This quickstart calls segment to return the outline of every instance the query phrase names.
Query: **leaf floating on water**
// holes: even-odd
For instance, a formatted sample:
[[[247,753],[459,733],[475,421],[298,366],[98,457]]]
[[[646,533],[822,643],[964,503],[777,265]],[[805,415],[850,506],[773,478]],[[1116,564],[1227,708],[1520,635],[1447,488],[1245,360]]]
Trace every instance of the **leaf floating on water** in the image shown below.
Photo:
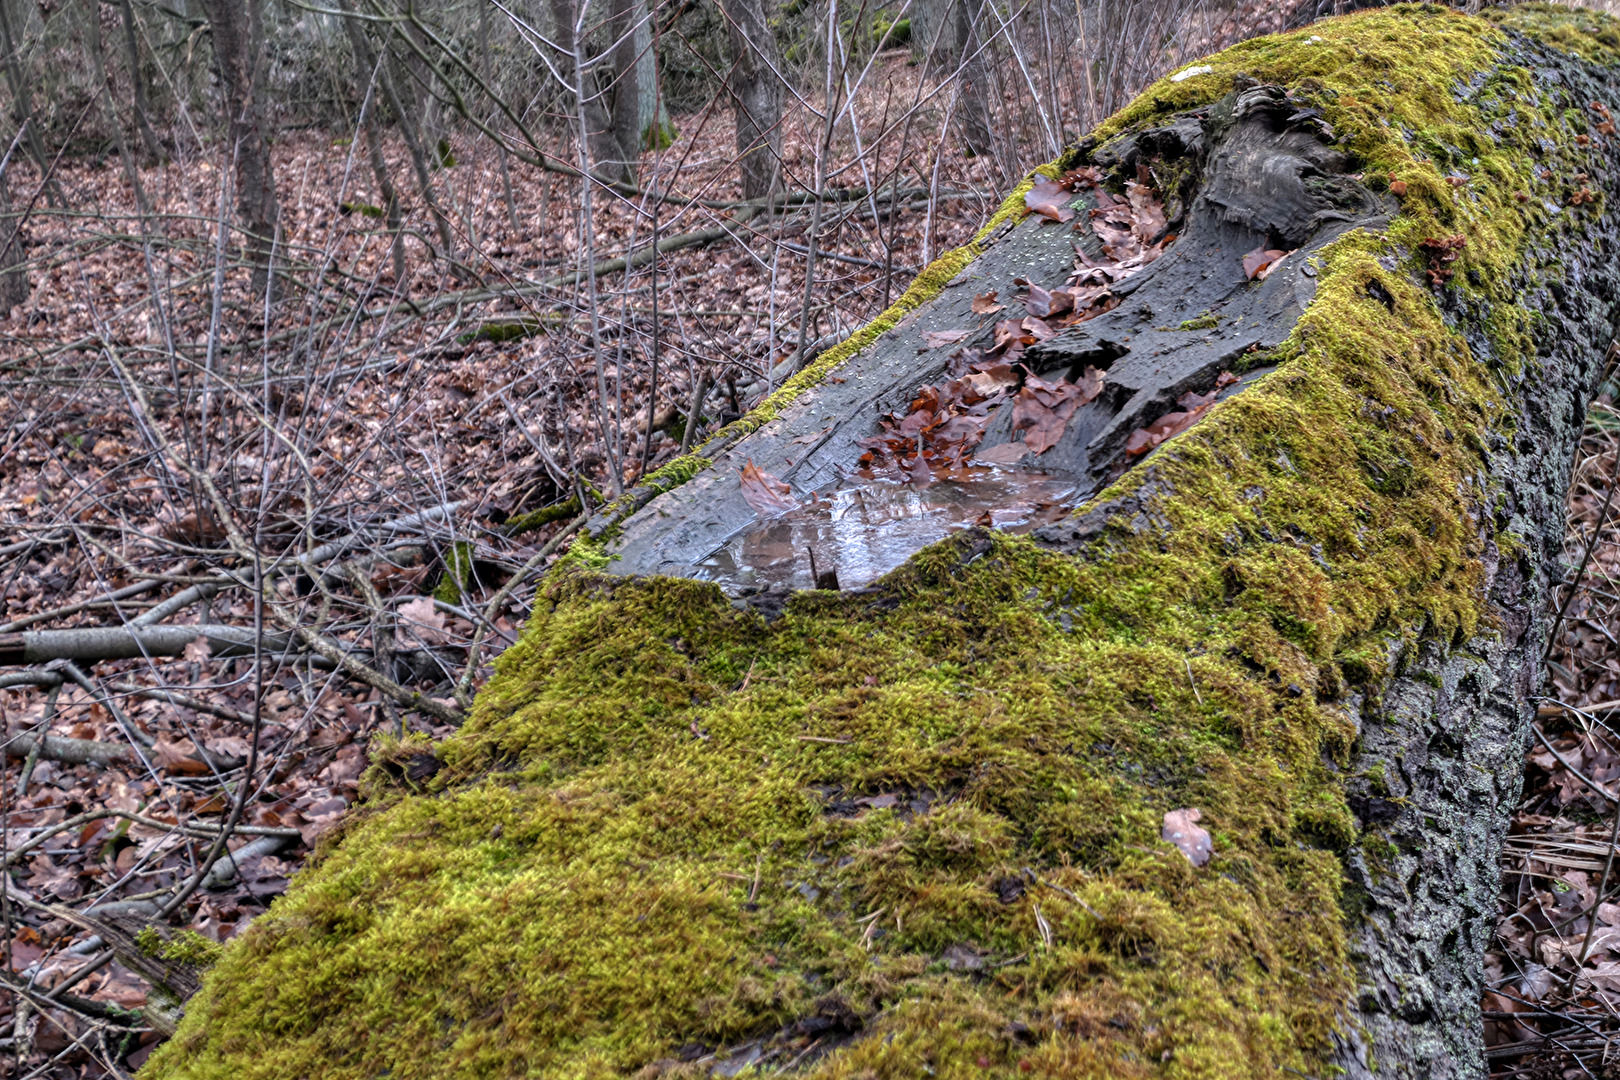
[[[1213,848],[1210,832],[1196,824],[1202,817],[1200,810],[1192,808],[1184,808],[1166,812],[1163,817],[1161,838],[1177,846],[1195,867],[1202,867],[1209,862],[1213,854]]]
[[[1071,221],[1075,216],[1075,211],[1066,205],[1072,197],[1072,193],[1061,183],[1042,176],[1025,196],[1025,202],[1028,209],[1056,222],[1063,223]]]
[[[1024,442],[1008,442],[993,447],[975,455],[973,460],[1004,465],[1011,465],[1026,457],[1032,448]]]
[[[923,331],[921,337],[926,348],[931,349],[958,343],[967,338],[972,331],[965,329],[956,330],[930,331]]]
[[[740,483],[742,494],[752,509],[762,517],[770,517],[796,509],[799,504],[791,495],[790,485],[757,468],[750,459],[741,470]]]

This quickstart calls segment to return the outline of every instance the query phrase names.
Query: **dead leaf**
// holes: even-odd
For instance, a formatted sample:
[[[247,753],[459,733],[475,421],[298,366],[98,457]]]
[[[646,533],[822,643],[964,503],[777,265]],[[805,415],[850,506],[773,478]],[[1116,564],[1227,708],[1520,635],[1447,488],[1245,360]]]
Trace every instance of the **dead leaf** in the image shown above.
[[[924,455],[918,454],[912,460],[906,471],[907,476],[911,483],[917,486],[925,486],[932,483],[934,479],[933,472]]]
[[[186,644],[183,650],[183,658],[188,661],[200,663],[209,659],[211,654],[210,646],[205,636],[200,635]]]
[[[1192,807],[1165,812],[1163,819],[1161,838],[1176,845],[1195,867],[1201,867],[1209,862],[1213,854],[1213,846],[1209,831],[1195,824],[1202,819],[1201,811]]]
[[[251,744],[248,739],[240,736],[226,735],[205,740],[205,746],[212,753],[224,758],[232,758],[245,761],[251,751]]]
[[[958,330],[930,331],[922,332],[921,337],[927,349],[934,349],[939,347],[958,343],[967,337],[972,331],[965,329]]]
[[[1213,390],[1204,396],[1193,393],[1184,394],[1178,401],[1182,411],[1168,413],[1152,424],[1134,431],[1128,439],[1124,448],[1127,456],[1140,456],[1190,427],[1206,414],[1217,398],[1218,390]]]
[[[1005,305],[997,303],[998,290],[992,290],[987,293],[976,295],[971,303],[971,309],[974,314],[981,315],[988,315],[1004,310]]]
[[[425,645],[442,644],[446,638],[444,631],[446,616],[437,610],[431,597],[421,596],[399,606],[398,613],[402,625],[417,637]]]
[[[1028,288],[1028,295],[1024,302],[1029,315],[1043,319],[1061,314],[1074,306],[1074,296],[1062,288],[1050,291],[1032,282]]]
[[[1389,183],[1389,191],[1397,197],[1403,197],[1407,194],[1408,186],[1405,181],[1398,180],[1394,180]]]
[[[1002,392],[1012,381],[1000,381],[988,372],[974,372],[965,376],[961,381],[968,387],[980,398],[990,398]]]
[[[750,459],[741,470],[740,481],[742,494],[752,509],[761,517],[771,517],[797,509],[799,504],[791,495],[791,487],[774,476],[757,468]]]
[[[1082,397],[1081,404],[1085,404],[1095,399],[1100,393],[1103,387],[1105,379],[1105,374],[1097,368],[1088,366],[1076,384],[1080,389]]]
[[[1254,277],[1258,280],[1264,280],[1282,264],[1294,251],[1291,250],[1283,253],[1259,269]]]
[[[1032,343],[1049,339],[1057,334],[1057,330],[1041,319],[1034,316],[1029,316],[1022,320],[1020,324],[1026,335],[1030,338]]]
[[[1075,211],[1066,205],[1073,196],[1059,182],[1042,176],[1025,195],[1025,205],[1031,211],[1037,213],[1055,222],[1064,223],[1071,221],[1075,216]]]
[[[172,741],[159,737],[155,740],[151,753],[156,763],[166,771],[189,775],[202,775],[210,772],[209,766],[202,759],[196,744],[190,738],[182,738]]]
[[[1254,280],[1258,277],[1263,278],[1264,274],[1272,264],[1284,258],[1289,253],[1276,249],[1267,249],[1264,244],[1243,256],[1242,263],[1247,280]]]
[[[1165,232],[1167,226],[1162,203],[1152,189],[1143,183],[1128,182],[1126,186],[1127,200],[1132,212],[1133,220],[1132,231],[1136,238],[1145,248]]]
[[[1012,426],[1014,432],[1023,431],[1025,445],[1035,454],[1043,453],[1055,445],[1062,435],[1068,422],[1078,407],[1093,400],[1101,390],[1104,375],[1095,368],[1088,368],[1080,385],[1063,379],[1050,383],[1033,375],[1027,376],[1023,387],[1015,398]]]
[[[942,954],[942,959],[949,970],[956,971],[977,972],[986,966],[986,959],[971,946],[958,942],[947,947]]]

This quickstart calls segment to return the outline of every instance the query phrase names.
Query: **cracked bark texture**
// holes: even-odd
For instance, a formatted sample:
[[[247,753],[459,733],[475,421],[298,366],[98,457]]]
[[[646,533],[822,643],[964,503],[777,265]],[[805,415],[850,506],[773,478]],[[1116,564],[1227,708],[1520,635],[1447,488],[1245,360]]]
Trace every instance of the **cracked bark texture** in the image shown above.
[[[1485,580],[1495,627],[1449,650],[1434,641],[1398,646],[1393,657],[1399,673],[1378,699],[1346,699],[1345,708],[1360,726],[1361,773],[1383,763],[1387,789],[1381,794],[1363,779],[1349,784],[1351,806],[1365,826],[1376,826],[1388,845],[1378,852],[1360,846],[1347,861],[1346,877],[1361,914],[1355,926],[1362,985],[1340,1062],[1352,1078],[1460,1078],[1486,1075],[1478,1008],[1483,985],[1482,956],[1494,932],[1500,879],[1498,859],[1510,815],[1521,792],[1524,753],[1543,675],[1540,662],[1551,627],[1550,596],[1564,574],[1565,512],[1573,456],[1620,314],[1620,230],[1611,212],[1572,222],[1566,218],[1532,242],[1511,272],[1521,306],[1534,313],[1535,362],[1516,372],[1503,371],[1504,398],[1512,410],[1511,431],[1491,438],[1488,471],[1497,491],[1494,522],[1477,521],[1486,545]],[[1515,36],[1513,60],[1529,70],[1541,91],[1620,110],[1614,76],[1537,42]],[[1485,304],[1446,304],[1448,317],[1480,356],[1492,355]],[[1591,177],[1611,201],[1620,194],[1620,180],[1608,158]],[[1492,526],[1521,540],[1519,550],[1503,552],[1490,537]]]

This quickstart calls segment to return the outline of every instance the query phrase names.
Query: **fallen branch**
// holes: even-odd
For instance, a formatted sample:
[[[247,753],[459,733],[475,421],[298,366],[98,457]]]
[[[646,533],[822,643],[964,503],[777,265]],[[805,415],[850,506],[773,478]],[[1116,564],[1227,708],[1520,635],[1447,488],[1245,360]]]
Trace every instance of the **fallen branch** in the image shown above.
[[[0,626],[0,634],[18,631],[28,626],[104,606],[112,606],[118,601],[128,599],[151,590],[161,583],[157,578],[130,585],[99,597],[32,614]]]
[[[235,578],[221,574],[217,579],[192,586],[131,621],[135,625],[151,625],[176,612],[211,595],[217,588],[241,583]],[[324,543],[299,556],[293,557],[288,568],[274,562],[265,568],[265,577],[270,577],[285,569],[292,568],[308,573],[313,567],[343,554],[350,546],[363,542],[363,535],[357,531],[335,540]],[[382,531],[405,531],[430,522],[451,517],[464,503],[460,501],[450,501],[385,522],[375,527]]]
[[[285,653],[292,645],[284,635],[269,635],[260,643],[252,629],[221,624],[165,625],[130,625],[115,627],[93,627],[0,634],[0,665],[13,666],[46,663],[57,659],[87,662],[155,656],[180,656],[189,645],[201,638],[207,642],[212,657],[252,655],[260,651]]]
[[[72,765],[96,764],[104,767],[116,764],[130,764],[137,760],[129,745],[47,735],[40,736],[30,732],[14,735],[5,742],[5,756],[25,759],[31,756]]]

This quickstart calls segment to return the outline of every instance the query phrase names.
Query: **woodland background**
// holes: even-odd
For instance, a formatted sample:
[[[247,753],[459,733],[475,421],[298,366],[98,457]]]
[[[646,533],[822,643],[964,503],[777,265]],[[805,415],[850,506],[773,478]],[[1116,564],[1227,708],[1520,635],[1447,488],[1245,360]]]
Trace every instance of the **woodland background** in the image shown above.
[[[0,0],[0,704],[6,771],[0,790],[0,1059],[13,1077],[129,1076],[170,1026],[170,1007],[75,917],[133,926],[155,918],[223,943],[268,905],[361,792],[368,755],[420,781],[433,760],[408,739],[448,734],[525,618],[537,579],[593,510],[716,430],[896,298],[923,265],[971,236],[1011,186],[1167,71],[1246,37],[1300,26],[1354,5],[1321,0],[78,0]],[[1509,846],[1486,1030],[1497,1075],[1620,1077],[1620,907],[1599,896],[1620,774],[1620,542],[1611,519],[1620,430],[1611,383],[1595,398],[1570,500],[1568,574],[1523,801]],[[1614,975],[1570,990],[1568,972],[1607,949]],[[44,652],[20,633],[64,630]]]

